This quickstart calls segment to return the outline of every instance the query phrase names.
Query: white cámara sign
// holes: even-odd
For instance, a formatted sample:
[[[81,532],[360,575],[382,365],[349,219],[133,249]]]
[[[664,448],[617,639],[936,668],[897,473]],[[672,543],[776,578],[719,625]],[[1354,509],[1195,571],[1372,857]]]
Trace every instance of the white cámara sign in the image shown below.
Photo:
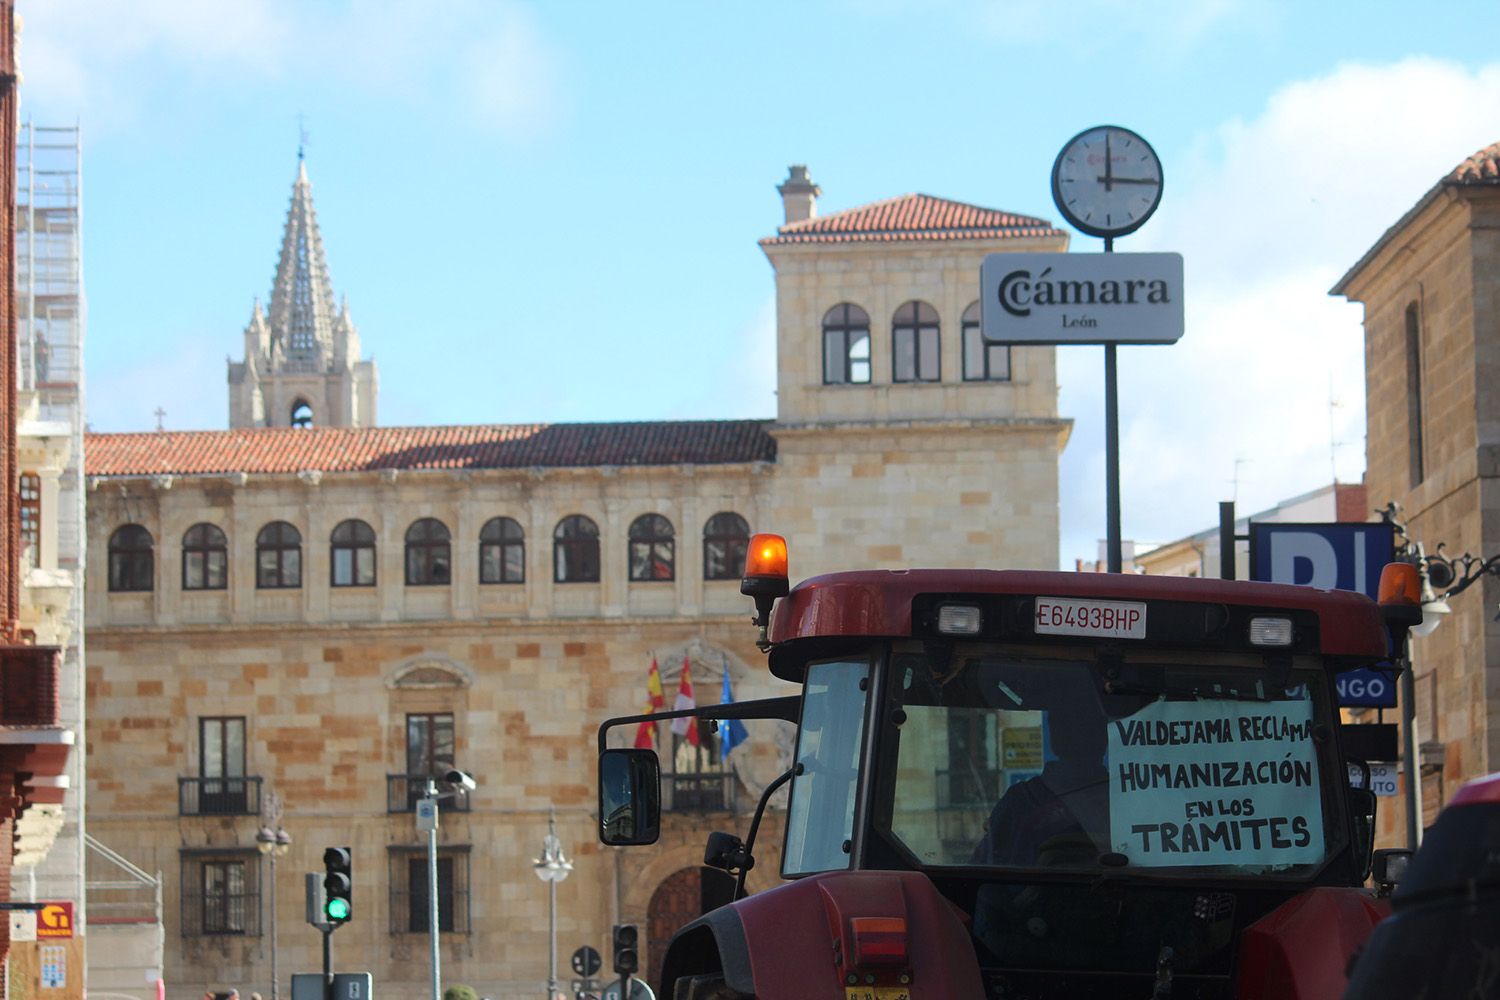
[[[1086,344],[1109,343],[1172,344],[1184,333],[1183,288],[1183,257],[1176,253],[1005,253],[986,255],[981,266],[981,333],[987,342],[1049,344]]]

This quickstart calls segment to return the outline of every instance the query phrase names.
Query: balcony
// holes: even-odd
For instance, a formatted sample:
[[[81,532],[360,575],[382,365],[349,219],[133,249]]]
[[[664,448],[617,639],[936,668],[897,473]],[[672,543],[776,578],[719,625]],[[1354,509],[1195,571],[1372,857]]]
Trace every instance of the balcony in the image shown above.
[[[705,813],[733,811],[735,807],[735,780],[731,771],[706,771],[701,772],[665,773],[661,775],[664,797],[663,808],[668,811]]]
[[[416,802],[426,796],[426,784],[432,776],[421,774],[388,774],[388,813],[407,813],[414,812]],[[471,808],[468,793],[460,789],[456,795],[442,798],[440,808],[443,812],[469,812]]]
[[[0,725],[15,727],[56,727],[59,723],[59,676],[61,653],[59,647],[19,645],[15,646],[0,646]]]
[[[243,777],[215,777],[211,778],[179,777],[179,816],[253,816],[259,814],[261,806],[261,776],[247,776]]]

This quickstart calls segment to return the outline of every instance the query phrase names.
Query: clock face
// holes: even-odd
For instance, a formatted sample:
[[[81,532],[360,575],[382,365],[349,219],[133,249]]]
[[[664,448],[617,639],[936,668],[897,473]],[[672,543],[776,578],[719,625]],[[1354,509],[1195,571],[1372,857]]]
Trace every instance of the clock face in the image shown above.
[[[1160,200],[1162,188],[1162,165],[1148,142],[1129,130],[1115,126],[1099,126],[1080,133],[1065,145],[1054,163],[1052,182],[1054,200],[1064,217],[1076,228],[1093,236],[1110,237],[1126,234],[1140,227],[1154,212]]]

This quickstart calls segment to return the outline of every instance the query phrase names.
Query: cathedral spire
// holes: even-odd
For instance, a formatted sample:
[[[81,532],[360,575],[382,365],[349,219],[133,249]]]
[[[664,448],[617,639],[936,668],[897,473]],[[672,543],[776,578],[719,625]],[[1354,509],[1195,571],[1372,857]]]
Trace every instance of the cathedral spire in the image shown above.
[[[288,362],[303,368],[317,368],[333,355],[334,297],[304,161],[299,158],[298,173],[294,186],[274,282],[271,292],[268,318],[273,337]]]
[[[360,340],[346,304],[334,297],[301,147],[268,309],[263,314],[257,302],[244,335],[245,359],[229,362],[230,420],[231,427],[342,426],[374,426],[378,383],[374,361],[361,359]]]

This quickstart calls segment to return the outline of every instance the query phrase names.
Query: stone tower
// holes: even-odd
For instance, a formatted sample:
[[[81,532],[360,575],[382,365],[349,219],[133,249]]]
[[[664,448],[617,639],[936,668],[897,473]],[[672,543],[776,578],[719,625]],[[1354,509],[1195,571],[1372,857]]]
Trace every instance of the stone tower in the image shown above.
[[[373,360],[361,360],[358,334],[348,312],[347,302],[336,305],[305,166],[300,157],[267,314],[257,300],[245,334],[245,360],[228,364],[231,428],[307,426],[372,427],[376,420],[377,374]]]

